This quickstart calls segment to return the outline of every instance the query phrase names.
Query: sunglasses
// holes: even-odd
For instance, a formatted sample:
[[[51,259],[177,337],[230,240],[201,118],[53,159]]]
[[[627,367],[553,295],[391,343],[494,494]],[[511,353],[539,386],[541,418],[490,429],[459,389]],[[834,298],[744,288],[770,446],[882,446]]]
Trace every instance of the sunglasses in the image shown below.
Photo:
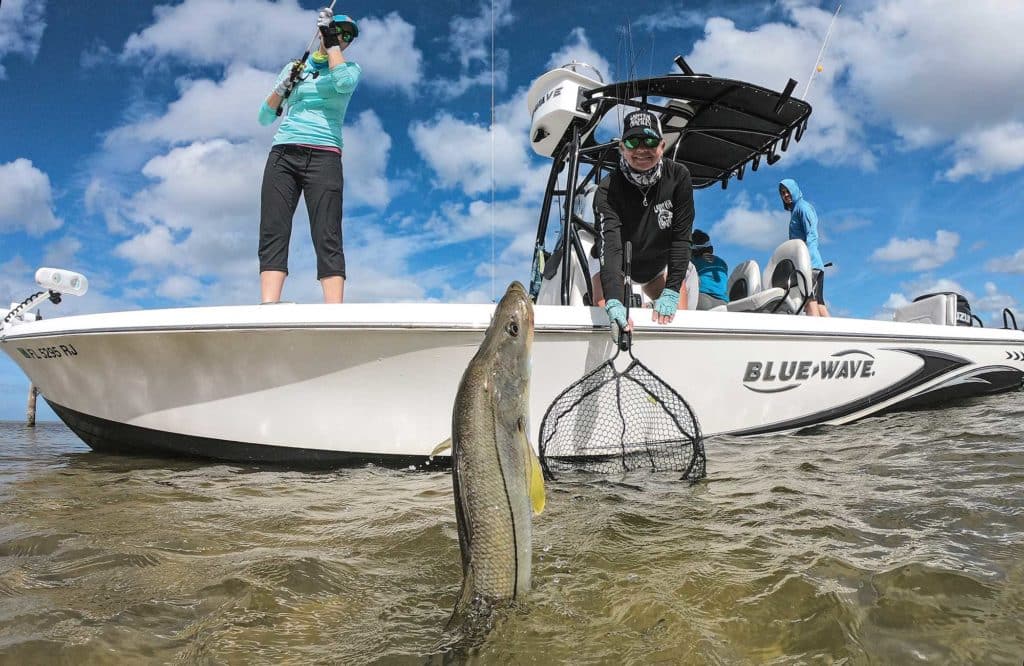
[[[641,145],[648,148],[655,148],[660,144],[661,140],[660,138],[650,137],[629,137],[631,138],[624,139],[622,143],[629,150],[633,150],[637,148]]]
[[[347,43],[351,43],[356,36],[356,35],[348,25],[336,23],[333,26],[334,33],[338,35],[341,40]]]
[[[334,32],[341,40],[347,44],[351,42],[355,37],[350,30],[345,29],[340,26],[335,26]]]

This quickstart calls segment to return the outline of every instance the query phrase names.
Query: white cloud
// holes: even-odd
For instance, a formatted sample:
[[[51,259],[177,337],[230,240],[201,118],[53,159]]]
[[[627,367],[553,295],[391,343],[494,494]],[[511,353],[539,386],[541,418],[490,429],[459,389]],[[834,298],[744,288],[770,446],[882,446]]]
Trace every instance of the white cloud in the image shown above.
[[[10,303],[20,302],[25,298],[38,290],[33,279],[35,269],[29,266],[25,260],[19,255],[15,255],[0,265],[0,309],[6,310]]]
[[[203,65],[239,62],[277,70],[288,60],[298,57],[315,33],[315,13],[300,9],[296,0],[272,2],[265,0],[187,0],[177,5],[159,5],[154,10],[155,21],[145,29],[128,37],[124,47],[123,58],[144,56],[168,57],[190,64]]]
[[[466,204],[450,203],[442,205],[441,211],[432,215],[427,223],[427,228],[434,232],[440,244],[460,243],[469,240],[488,237],[493,232],[504,240],[510,236],[516,236],[528,232],[531,240],[524,248],[520,244],[503,242],[505,250],[512,250],[529,257],[532,250],[532,239],[536,231],[538,207],[532,204],[513,201],[496,201],[493,208],[488,201],[475,200]]]
[[[604,78],[605,83],[611,83],[614,73],[608,60],[592,47],[584,29],[578,27],[570,32],[566,44],[560,49],[552,54],[547,63],[547,69],[556,68],[574,61],[587,64],[596,68]],[[592,73],[583,68],[580,72],[584,75],[593,77]]]
[[[63,221],[55,216],[53,205],[53,194],[49,177],[33,165],[30,160],[19,158],[12,162],[0,164],[0,233],[24,231],[33,236],[38,237],[61,226]]]
[[[959,234],[943,230],[938,230],[934,241],[923,239],[910,238],[906,239],[892,238],[884,247],[876,249],[870,258],[877,261],[903,264],[899,268],[906,270],[923,271],[932,269],[942,265],[951,260],[960,241]]]
[[[852,88],[863,94],[912,146],[955,138],[964,131],[1002,124],[1024,112],[1024,91],[1018,83],[1024,78],[1024,59],[1017,57],[1021,28],[1024,24],[1024,3],[995,0],[978,0],[968,3],[947,2],[940,4],[910,0],[879,2],[859,16],[839,17],[830,50],[847,65]]]
[[[463,69],[468,69],[475,63],[485,65],[490,63],[490,43],[493,30],[510,25],[515,18],[511,12],[511,0],[498,0],[494,2],[480,2],[478,6],[480,13],[475,17],[455,16],[450,22],[450,39],[452,47]]]
[[[737,197],[736,205],[729,209],[720,220],[712,224],[708,232],[715,243],[729,243],[761,250],[772,251],[781,243],[788,239],[788,227],[789,213],[768,207],[767,202],[761,198],[757,199],[758,207],[753,207],[749,196],[744,192]]]
[[[924,275],[917,279],[902,283],[900,286],[903,293],[910,294],[912,298],[916,298],[924,294],[928,294],[944,292],[952,292],[960,294],[969,300],[974,298],[974,294],[956,281],[948,278],[935,278],[930,275]]]
[[[2,62],[5,57],[10,54],[22,55],[34,61],[39,49],[41,40],[46,27],[45,13],[46,5],[45,0],[5,0],[0,16],[0,79],[6,78],[6,70]]]
[[[393,12],[382,18],[368,18],[358,20],[360,35],[345,52],[346,57],[359,64],[362,70],[360,85],[381,88],[395,88],[410,96],[415,93],[423,78],[423,54],[415,45],[415,27],[403,19]]]
[[[1009,308],[1012,310],[1017,305],[1017,301],[1013,296],[1001,293],[995,283],[987,281],[984,285],[985,292],[983,296],[971,300],[971,307],[974,314],[984,313],[988,315],[988,319],[994,319],[1000,316],[1004,308]]]
[[[97,214],[103,217],[108,231],[117,234],[125,233],[127,229],[125,223],[123,213],[125,206],[124,199],[118,191],[102,178],[94,177],[87,186],[84,195],[85,211],[90,214]]]
[[[272,71],[276,75],[287,62],[300,56],[316,33],[314,12],[300,8],[295,0],[272,2],[265,0],[186,0],[177,6],[157,6],[153,24],[127,38],[122,56],[125,60],[143,55],[171,59],[195,65],[224,65],[229,68],[245,65]],[[360,84],[385,89],[394,88],[411,95],[422,76],[422,53],[414,46],[415,28],[393,11],[383,18],[356,18],[361,34],[346,51],[346,56],[362,68],[363,74]],[[258,92],[264,96],[269,93],[268,85],[261,85]],[[184,109],[194,114],[196,108]]]
[[[883,306],[886,310],[893,311],[910,303],[911,302],[906,296],[901,293],[890,293],[889,297]]]
[[[227,229],[238,228],[245,220],[252,221],[258,211],[258,189],[267,148],[253,143],[233,144],[221,138],[210,141],[193,143],[153,158],[142,168],[142,173],[156,183],[134,194],[130,205],[130,215],[135,221],[150,224],[160,221],[172,229],[205,228]]]
[[[479,14],[471,17],[457,16],[450,21],[450,33],[448,41],[453,56],[459,64],[460,74],[455,78],[440,78],[430,86],[444,96],[457,97],[475,85],[490,85],[493,79],[496,89],[502,89],[506,86],[509,55],[507,50],[492,46],[492,34],[514,22],[515,18],[511,11],[511,0],[498,0],[494,2],[478,3]]]
[[[524,133],[511,131],[506,125],[496,125],[492,134],[483,126],[459,120],[445,111],[430,121],[413,123],[409,130],[414,146],[429,167],[437,173],[443,187],[459,187],[469,196],[491,190],[492,174],[492,159],[495,185],[499,192],[522,187],[534,180]]]
[[[122,144],[130,145],[138,141],[173,144],[220,138],[234,140],[260,138],[269,144],[274,128],[259,125],[257,117],[261,104],[272,87],[276,75],[243,65],[229,68],[224,80],[218,81],[182,78],[177,80],[180,97],[169,104],[161,115],[147,118],[118,127],[109,133],[104,144],[109,148]]]
[[[344,198],[346,210],[359,206],[366,206],[376,209],[383,209],[389,204],[393,186],[387,176],[387,167],[392,141],[390,135],[386,132],[380,119],[374,111],[366,110],[359,114],[354,120],[350,119],[343,131],[345,143],[344,156]]]
[[[478,2],[479,13],[473,16],[455,16],[449,24],[449,40],[450,51],[447,57],[455,59],[459,65],[459,74],[454,77],[440,77],[431,82],[430,87],[439,97],[458,97],[474,86],[490,86],[493,82],[496,89],[503,90],[508,83],[509,51],[495,45],[492,40],[499,30],[513,24],[516,20],[511,10],[511,0],[497,0],[497,2]]]
[[[166,226],[156,225],[127,241],[121,243],[114,249],[114,253],[134,263],[158,267],[165,267],[182,264],[186,258],[177,249],[171,232]]]
[[[55,241],[47,243],[43,259],[43,264],[47,266],[60,267],[73,267],[76,262],[76,255],[82,247],[82,243],[78,239],[68,236],[66,236]]]
[[[1005,273],[1024,274],[1024,247],[1012,255],[1008,256],[994,258],[987,262],[985,266],[986,270],[993,272]]]
[[[983,181],[987,181],[994,175],[1013,171],[1024,166],[1024,122],[1010,122],[967,134],[956,140],[952,149],[956,162],[942,175],[946,180],[957,181],[969,176],[976,176]]]
[[[874,223],[870,220],[854,215],[847,215],[829,223],[828,227],[836,233],[839,234],[870,226]]]
[[[656,13],[643,15],[635,19],[634,24],[640,31],[659,31],[681,29],[687,29],[703,26],[705,18],[703,13],[693,10],[688,10],[673,6],[663,9]]]
[[[192,299],[202,291],[202,283],[194,278],[188,276],[178,275],[173,275],[166,278],[159,286],[157,290],[157,294],[165,298],[178,301]]]
[[[888,298],[879,311],[876,311],[871,318],[876,320],[891,321],[894,317],[895,311],[911,302],[903,293],[890,293]]]

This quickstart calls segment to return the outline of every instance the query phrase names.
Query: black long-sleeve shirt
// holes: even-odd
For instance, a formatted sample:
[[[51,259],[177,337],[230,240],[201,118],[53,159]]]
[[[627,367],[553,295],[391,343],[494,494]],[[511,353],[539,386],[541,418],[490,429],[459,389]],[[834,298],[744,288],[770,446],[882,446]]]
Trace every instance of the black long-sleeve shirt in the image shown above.
[[[691,175],[685,166],[663,158],[662,177],[647,193],[647,206],[643,205],[644,193],[617,169],[601,181],[594,201],[595,217],[600,235],[601,281],[605,298],[623,301],[624,287],[623,248],[626,241],[632,242],[631,278],[636,282],[643,283],[652,280],[668,266],[666,287],[679,292],[690,261],[693,223],[695,215]]]

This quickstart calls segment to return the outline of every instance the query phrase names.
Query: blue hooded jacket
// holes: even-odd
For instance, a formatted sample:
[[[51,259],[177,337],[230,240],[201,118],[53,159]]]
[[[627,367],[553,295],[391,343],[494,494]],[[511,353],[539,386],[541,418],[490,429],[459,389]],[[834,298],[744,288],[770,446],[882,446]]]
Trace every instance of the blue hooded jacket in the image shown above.
[[[779,184],[788,190],[792,199],[791,217],[789,227],[789,239],[801,239],[806,243],[810,256],[812,267],[823,270],[824,264],[821,258],[818,246],[818,218],[812,204],[804,198],[796,181],[792,179],[783,179]]]

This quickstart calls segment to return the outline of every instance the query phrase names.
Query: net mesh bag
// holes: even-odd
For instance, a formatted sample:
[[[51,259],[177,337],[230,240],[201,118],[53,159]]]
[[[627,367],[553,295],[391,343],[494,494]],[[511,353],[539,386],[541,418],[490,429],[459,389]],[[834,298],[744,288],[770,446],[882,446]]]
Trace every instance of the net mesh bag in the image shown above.
[[[545,473],[552,479],[559,473],[575,470],[597,473],[621,473],[645,468],[655,471],[682,472],[682,478],[694,483],[706,476],[706,460],[702,437],[696,416],[682,397],[648,368],[634,358],[623,372],[617,372],[613,358],[598,366],[559,395],[545,413],[540,429],[539,456]]]

